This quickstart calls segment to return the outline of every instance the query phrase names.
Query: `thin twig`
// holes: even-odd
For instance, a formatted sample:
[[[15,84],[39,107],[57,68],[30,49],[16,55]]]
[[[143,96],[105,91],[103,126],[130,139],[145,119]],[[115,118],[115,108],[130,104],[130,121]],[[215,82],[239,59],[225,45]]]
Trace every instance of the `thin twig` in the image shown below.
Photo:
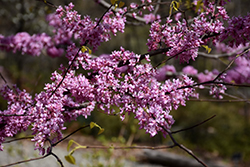
[[[175,146],[177,146],[186,152],[190,155],[195,159],[198,161],[196,162],[198,162],[205,167],[208,167],[205,163],[196,156],[191,150],[187,148],[183,145],[178,143],[175,139],[170,131],[165,128],[166,127],[161,126],[168,134],[170,137]]]
[[[248,99],[244,99],[232,100],[228,100],[214,99],[189,99],[189,101],[200,102],[213,102],[224,103],[239,102],[248,102],[249,104],[249,100]]]
[[[64,166],[61,160],[57,155],[52,152],[50,152],[50,155],[54,156],[57,160],[61,167],[65,167]]]
[[[37,160],[43,159],[49,156],[51,154],[49,153],[41,157],[36,158],[32,158],[27,160],[20,161],[6,165],[0,166],[3,167],[7,167],[20,164],[23,163],[29,162]]]
[[[84,126],[79,128],[68,135],[57,142],[53,144],[52,143],[52,147],[56,146],[56,145],[69,137],[72,136],[72,135],[80,130],[90,126],[91,125],[86,125]]]
[[[115,149],[113,150],[122,149],[150,149],[154,150],[161,149],[167,149],[175,147],[174,145],[169,145],[171,146],[154,146],[156,147],[148,146],[84,146],[84,149]]]
[[[209,54],[202,52],[198,52],[198,55],[203,57],[208,58],[217,59],[225,57],[229,57],[233,56],[241,51],[243,51],[249,48],[249,44],[248,46],[241,48],[229,53],[215,54]]]
[[[72,66],[74,62],[78,56],[78,55],[81,50],[81,47],[77,52],[70,64],[66,70],[63,76],[63,77],[59,83],[56,87],[51,94],[49,98],[51,98],[56,91],[60,86],[64,80],[68,72]]]
[[[222,72],[220,72],[214,80],[215,82],[219,77],[220,79],[221,74],[222,75],[230,68],[237,58],[250,51],[249,46],[248,49],[247,49],[243,52],[240,54],[239,54],[236,56],[235,57],[228,65]]]
[[[38,0],[36,1],[40,1],[51,7],[55,8],[56,9],[59,7],[50,2],[46,0]]]
[[[4,143],[8,143],[15,142],[20,140],[31,139],[34,137],[32,136],[33,137],[29,136],[31,137],[24,137],[11,140],[2,142]]]
[[[213,115],[213,116],[197,124],[187,128],[175,131],[172,131],[171,134],[179,133],[180,132],[189,130],[199,126],[214,118],[216,115]]]

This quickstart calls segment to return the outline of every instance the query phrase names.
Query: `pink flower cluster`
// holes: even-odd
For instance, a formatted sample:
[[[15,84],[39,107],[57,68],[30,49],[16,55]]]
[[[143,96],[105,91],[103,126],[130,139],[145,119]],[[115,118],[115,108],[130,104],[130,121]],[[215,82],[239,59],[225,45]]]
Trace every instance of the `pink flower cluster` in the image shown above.
[[[87,42],[93,48],[94,52],[100,44],[100,43],[109,41],[110,39],[110,33],[114,34],[115,36],[118,31],[122,32],[124,31],[126,19],[123,15],[124,11],[121,9],[116,13],[111,12],[111,11],[106,13],[102,19],[103,20],[96,19],[96,21],[92,21],[90,17],[85,15],[83,19],[81,19],[81,15],[79,15],[76,10],[72,10],[74,6],[71,2],[68,7],[67,5],[66,8],[66,15],[64,9],[60,6],[57,10],[57,16],[62,19],[61,23],[63,26],[60,25],[60,29],[56,29],[56,33],[58,37],[61,37],[68,33],[73,34],[75,39],[79,39],[80,41],[80,45],[86,45]]]
[[[232,47],[241,45],[241,44],[245,45],[249,42],[250,38],[249,36],[250,30],[250,14],[249,14],[244,17],[240,16],[229,19],[228,24],[229,24],[227,28],[225,28],[225,29],[220,37],[220,41],[228,41],[228,45]]]
[[[250,56],[249,52],[242,54],[249,46],[249,43],[245,43],[245,40],[244,43],[237,46],[235,45],[232,47],[223,43],[216,43],[216,49],[222,53],[228,54],[235,53],[231,56],[238,56],[234,62],[234,63],[230,69],[226,71],[226,75],[224,79],[223,80],[228,83],[244,84],[249,83],[250,83],[250,67]],[[229,58],[229,60],[233,60],[233,58]]]
[[[0,150],[4,149],[3,148],[1,144],[5,139],[7,137],[12,137],[19,132],[23,130],[23,131],[27,130],[30,125],[32,120],[30,117],[31,107],[34,103],[33,99],[32,98],[25,90],[21,91],[15,85],[11,90],[7,85],[3,85],[0,91],[1,95],[4,99],[8,101],[8,107],[5,111],[0,111],[0,126],[1,124],[0,131]]]
[[[109,114],[117,112],[123,120],[126,113],[133,113],[139,121],[140,128],[145,129],[152,137],[161,131],[166,136],[174,122],[170,112],[185,104],[189,97],[199,97],[194,88],[195,82],[186,75],[197,77],[200,83],[213,80],[220,73],[217,71],[200,73],[190,65],[182,69],[183,74],[171,79],[166,76],[176,73],[174,66],[167,65],[157,71],[150,62],[149,55],[145,56],[146,64],[140,61],[141,55],[136,54],[121,47],[120,50],[114,51],[110,54],[93,58],[87,53],[79,49],[83,45],[96,51],[101,43],[110,40],[112,34],[124,31],[126,19],[124,13],[126,9],[115,12],[108,12],[100,19],[91,20],[89,16],[82,17],[73,8],[72,3],[67,6],[58,8],[55,14],[48,16],[49,24],[54,27],[52,38],[45,34],[31,36],[26,33],[19,33],[14,36],[6,37],[0,36],[0,48],[13,51],[19,51],[24,54],[39,55],[42,49],[46,49],[47,53],[54,57],[60,55],[65,51],[60,48],[61,44],[67,46],[65,54],[73,68],[68,70],[61,65],[59,72],[52,73],[51,82],[45,85],[44,91],[38,93],[32,98],[26,91],[22,91],[15,87],[11,88],[5,85],[0,91],[1,95],[8,101],[8,108],[0,113],[0,146],[6,137],[10,137],[22,130],[26,130],[30,126],[34,136],[32,140],[41,153],[45,154],[44,143],[49,137],[53,143],[62,138],[62,132],[65,128],[64,123],[75,119],[81,115],[87,118],[95,108],[105,111]],[[223,7],[217,7],[217,15],[213,6],[210,2],[205,12],[194,18],[192,22],[188,23],[184,20],[180,21],[180,15],[176,18],[177,24],[168,18],[165,24],[161,24],[159,20],[152,23],[147,45],[151,51],[163,48],[170,48],[165,54],[169,56],[179,58],[180,62],[189,62],[197,57],[199,48],[211,39],[214,42],[218,41],[218,37],[211,37],[215,34],[225,33],[233,33],[233,25],[238,25],[233,18],[225,32],[221,18],[227,21],[228,17]],[[210,93],[220,99],[226,88],[220,83],[211,87]],[[239,69],[233,69],[248,78],[248,74],[242,73],[240,66],[245,68],[249,66],[248,61],[247,55],[236,60]],[[242,33],[237,37],[245,37],[248,32],[248,28],[243,26]],[[89,73],[85,75],[77,74],[75,70],[81,68]],[[146,4],[145,8],[152,10],[151,0],[141,2]],[[118,106],[119,111],[111,110],[112,106]],[[237,39],[236,46],[240,42],[246,44],[244,40]],[[247,22],[241,21],[240,25],[248,26]],[[131,8],[137,9],[138,5],[131,4]],[[238,82],[237,78],[228,78],[224,80],[234,80]],[[81,43],[78,48],[75,43]],[[225,78],[219,78],[218,82]]]
[[[16,52],[19,51],[23,54],[27,54],[35,56],[39,56],[44,48],[46,48],[49,55],[53,57],[59,56],[62,55],[63,51],[62,49],[59,49],[55,47],[52,41],[52,38],[44,33],[36,35],[37,34],[31,35],[27,34],[29,33],[23,32],[21,32],[14,35],[7,37],[0,35],[0,49],[3,50]]]
[[[220,6],[224,6],[225,5],[232,0],[219,0],[219,2],[218,2]],[[204,7],[205,6],[206,6],[210,4],[211,2],[211,0],[203,0]],[[194,3],[197,3],[198,0],[193,0]],[[216,0],[216,2],[217,2],[217,1]],[[214,2],[213,1],[213,3],[214,3]]]
[[[175,67],[172,65],[165,65],[164,67],[160,68],[157,70],[157,75],[156,73],[155,78],[159,81],[164,81],[170,77],[167,76],[175,75],[176,71]]]
[[[150,12],[152,12],[154,10],[154,6],[152,4],[152,0],[141,0],[141,4],[139,4],[134,2],[130,3],[129,8],[128,7],[129,12],[132,12],[132,15],[135,19],[137,15],[138,13],[141,17],[143,15],[143,11],[148,10]],[[144,19],[145,19],[147,24],[151,21],[153,21],[153,17],[155,18],[154,14],[150,14],[148,15],[144,15]],[[157,17],[159,17],[158,15]]]
[[[225,79],[225,74],[218,78],[215,82],[221,82],[215,85],[212,81],[214,81],[217,76],[219,75],[219,71],[215,70],[211,71],[205,70],[205,72],[203,73],[198,73],[198,70],[191,66],[186,66],[186,67],[182,69],[182,72],[187,75],[190,75],[197,78],[200,84],[209,82],[211,81],[211,83],[209,85],[213,84],[210,87],[210,91],[209,92],[211,96],[212,94],[214,98],[222,99],[223,97],[223,95],[227,89],[223,82]],[[203,86],[208,84],[203,84],[205,85],[200,85],[199,88],[202,89],[206,86]]]
[[[145,14],[143,18],[145,19],[146,24],[152,23],[156,20],[159,20],[160,19],[160,15],[156,15],[152,13],[148,14]]]
[[[173,109],[177,109],[179,105],[185,105],[185,101],[191,96],[198,97],[193,88],[177,89],[181,87],[194,84],[192,80],[186,76],[183,76],[178,79],[170,80],[166,80],[165,83],[159,83],[155,78],[156,73],[151,64],[138,64],[140,56],[121,48],[121,51],[115,51],[110,55],[95,58],[91,58],[87,53],[82,53],[78,60],[79,64],[74,65],[79,66],[86,70],[93,70],[92,76],[85,76],[81,74],[76,74],[71,69],[66,75],[60,87],[56,87],[62,79],[62,74],[55,72],[51,76],[52,84],[46,84],[45,91],[35,95],[34,100],[26,93],[19,92],[17,98],[14,92],[6,87],[0,91],[9,102],[9,109],[0,113],[3,114],[25,114],[22,116],[0,117],[2,122],[9,121],[1,130],[1,143],[5,137],[10,136],[31,125],[34,137],[32,141],[36,142],[35,147],[39,149],[41,154],[45,154],[44,143],[53,133],[58,135],[52,138],[53,143],[62,138],[61,131],[65,129],[64,124],[67,121],[73,120],[82,115],[86,117],[90,115],[92,110],[96,107],[108,113],[116,112],[109,108],[114,105],[120,108],[119,115],[123,119],[126,112],[135,114],[135,118],[139,120],[139,125],[143,128],[152,136],[156,135],[160,131],[167,135],[166,129],[169,130],[174,121],[169,112]],[[129,61],[129,65],[130,69],[123,73],[119,69],[118,65],[120,61]],[[21,101],[23,96],[25,96],[25,100]],[[52,96],[52,93],[56,88],[55,92]]]
[[[190,26],[186,22],[184,19],[181,23],[178,19],[176,25],[171,19],[167,19],[166,23],[161,26],[160,21],[156,21],[151,25],[149,38],[147,44],[149,48],[149,51],[156,50],[162,47],[168,47],[171,49],[165,54],[168,56],[173,56],[179,58],[180,62],[189,62],[190,59],[194,60],[197,56],[198,50],[201,45],[206,44],[204,43],[208,40],[203,38],[206,36],[215,33],[217,34],[224,30],[223,23],[220,18],[227,19],[228,17],[224,11],[224,7],[218,7],[219,11],[217,15],[214,16],[214,21],[210,22],[212,15],[214,11],[213,5],[210,4],[206,9],[207,11],[194,18]],[[217,38],[213,38],[214,41]]]
[[[64,48],[74,42],[72,38],[80,40],[80,44],[83,45],[87,43],[96,50],[99,45],[103,42],[107,42],[110,38],[110,34],[116,35],[118,31],[122,32],[124,31],[126,19],[123,15],[124,11],[120,10],[115,14],[111,12],[106,13],[102,20],[96,19],[96,21],[92,21],[89,16],[85,16],[82,20],[80,15],[76,11],[72,10],[74,6],[71,2],[69,6],[65,6],[65,10],[60,5],[55,14],[48,15],[47,19],[49,23],[54,28],[53,33],[55,34],[51,37],[44,33],[37,35],[32,35],[32,36],[25,32],[20,32],[15,35],[7,37],[0,35],[0,50],[12,51],[14,52],[19,51],[23,54],[27,54],[36,56],[40,55],[43,49],[46,49],[48,55],[52,57],[56,57],[61,56],[64,52]]]

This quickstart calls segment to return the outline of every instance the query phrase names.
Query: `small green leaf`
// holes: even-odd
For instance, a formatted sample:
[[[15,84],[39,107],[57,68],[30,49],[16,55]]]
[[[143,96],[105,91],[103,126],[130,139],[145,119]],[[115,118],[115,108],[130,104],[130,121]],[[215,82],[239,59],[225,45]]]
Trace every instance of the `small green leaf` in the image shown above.
[[[102,128],[101,127],[98,133],[98,135],[99,135],[104,132],[104,129]]]
[[[111,4],[114,5],[117,0],[110,0]]]
[[[210,53],[212,49],[206,45],[202,45],[202,47],[204,47],[208,53]]]
[[[67,150],[68,152],[70,148],[74,142],[75,141],[71,139],[68,143]]]
[[[92,50],[90,49],[88,49],[89,54],[93,53],[92,52]]]
[[[175,1],[172,1],[170,5],[169,16],[173,15],[172,14],[172,11],[173,9],[177,11],[180,10],[178,8],[180,7],[180,3],[174,0]]]
[[[97,126],[97,124],[93,122],[91,122],[90,125],[90,129],[91,129]]]
[[[82,52],[84,53],[88,51],[89,55],[90,54],[92,53],[91,49],[90,49],[86,46],[82,46],[81,49]]]
[[[119,8],[121,8],[126,4],[124,2],[120,1],[119,6]]]
[[[86,46],[82,46],[81,49],[81,50],[83,53],[87,51],[88,50]]]
[[[91,121],[90,126],[91,129],[95,127],[99,128],[99,130],[98,135],[102,133],[103,133],[104,129],[102,128],[97,124],[93,122],[92,123]]]
[[[193,5],[192,6],[192,1],[188,0],[186,0],[185,5],[187,9],[188,7],[188,9],[192,7]]]
[[[203,12],[204,8],[203,10],[204,3],[203,5],[203,0],[199,0],[198,2],[197,0],[197,3],[195,11],[197,13],[200,8],[202,10],[199,12]]]
[[[66,161],[68,161],[70,163],[75,165],[76,163],[75,164],[75,159],[72,155],[69,155],[65,156]]]
[[[180,5],[180,3],[176,1],[172,1],[172,3],[171,3],[173,8],[174,8],[177,12]]]

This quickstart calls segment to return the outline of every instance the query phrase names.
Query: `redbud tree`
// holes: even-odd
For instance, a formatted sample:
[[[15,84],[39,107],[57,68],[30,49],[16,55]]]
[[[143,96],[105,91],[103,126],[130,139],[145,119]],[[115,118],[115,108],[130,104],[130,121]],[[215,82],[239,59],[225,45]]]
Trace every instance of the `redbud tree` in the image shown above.
[[[165,137],[169,136],[175,144],[186,151],[205,166],[197,157],[183,146],[176,142],[172,136],[171,128],[175,121],[171,114],[181,106],[185,106],[187,101],[191,98],[199,99],[198,89],[207,89],[211,96],[218,99],[222,99],[228,88],[239,86],[248,86],[250,81],[249,54],[250,26],[250,15],[229,18],[224,6],[230,0],[196,0],[184,2],[180,1],[143,0],[128,4],[124,1],[114,0],[107,2],[103,0],[94,0],[97,4],[106,7],[106,11],[100,17],[93,19],[87,15],[81,15],[74,8],[74,4],[70,3],[65,6],[57,6],[50,2],[40,0],[52,8],[55,12],[47,16],[47,24],[54,28],[52,36],[42,32],[38,34],[29,34],[29,32],[20,32],[10,36],[0,35],[0,49],[3,51],[37,56],[41,56],[43,52],[52,57],[66,56],[68,65],[61,65],[51,75],[50,82],[45,84],[43,91],[39,92],[32,96],[28,91],[19,89],[16,85],[11,85],[7,83],[1,87],[0,94],[7,102],[7,108],[0,112],[0,150],[4,151],[2,144],[6,138],[12,137],[22,131],[31,130],[33,136],[31,140],[42,155],[46,154],[44,143],[49,139],[53,147],[63,139],[62,131],[66,129],[65,123],[76,120],[80,116],[88,118],[93,110],[97,108],[108,114],[119,116],[123,121],[126,114],[133,114],[138,121],[141,129],[154,136],[160,132]],[[148,40],[144,44],[149,48],[147,53],[135,53],[121,46],[119,50],[110,50],[110,54],[94,55],[101,45],[115,38],[117,34],[126,31],[127,19],[133,19],[143,24],[149,24]],[[188,63],[195,62],[198,56],[210,58],[227,58],[229,62],[223,70],[199,71]],[[176,59],[180,64],[189,64],[179,72],[175,67],[167,62],[172,59]],[[162,16],[156,13],[160,5],[169,5],[168,16]],[[165,59],[155,66],[151,62],[151,58],[158,55],[164,55]],[[190,16],[186,15],[188,10],[193,11],[194,15]],[[223,54],[211,54],[212,49]],[[85,70],[85,74],[79,73],[78,70]],[[115,105],[118,110],[113,110]]]

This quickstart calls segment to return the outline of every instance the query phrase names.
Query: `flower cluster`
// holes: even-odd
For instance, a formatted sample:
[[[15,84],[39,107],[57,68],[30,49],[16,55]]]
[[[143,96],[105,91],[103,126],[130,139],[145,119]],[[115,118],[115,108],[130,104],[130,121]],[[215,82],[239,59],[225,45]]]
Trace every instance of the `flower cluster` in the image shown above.
[[[196,73],[198,72],[194,67],[190,66],[185,66],[187,67],[183,68],[182,72],[187,75],[192,75],[193,77],[197,77],[198,80],[200,85],[199,88],[203,89],[204,87],[204,85],[210,84],[210,95],[213,95],[214,98],[222,99],[223,98],[222,94],[224,94],[227,89],[223,82],[225,79],[225,74],[221,75],[220,76],[217,80],[216,78],[220,74],[218,70],[213,70],[212,72],[207,70],[204,71],[204,73],[200,72],[201,73]],[[218,83],[216,85],[214,82],[216,82]],[[221,82],[222,83],[219,83],[217,82]],[[216,79],[216,81],[214,81],[215,79]]]
[[[84,16],[83,20],[80,15],[76,12],[78,11],[72,10],[74,6],[71,2],[69,5],[65,7],[66,11],[60,6],[57,10],[56,16],[57,15],[62,21],[57,23],[64,25],[59,28],[60,29],[57,28],[55,33],[56,33],[59,39],[64,37],[65,34],[69,34],[73,35],[75,39],[79,39],[80,41],[80,45],[86,45],[87,43],[93,48],[94,52],[100,44],[100,43],[109,41],[110,39],[110,33],[114,34],[115,36],[118,31],[122,32],[124,31],[126,19],[123,15],[124,11],[121,9],[117,12],[115,14],[112,12],[107,12],[102,18],[102,20],[97,19],[94,21],[88,16]]]
[[[154,6],[152,4],[152,0],[141,0],[141,4],[140,4],[133,2],[129,5],[129,9],[128,9],[131,13],[132,11],[132,16],[135,17],[136,17],[138,13],[140,16],[143,15],[143,10],[144,11],[147,10],[151,13],[154,9]],[[152,22],[152,17],[154,17],[154,14],[148,14],[150,15],[144,15],[145,16],[146,16],[146,22],[149,22],[149,17],[151,17],[150,21],[151,20]],[[157,17],[159,17],[158,15]]]
[[[249,69],[250,63],[250,56],[249,52],[244,53],[249,47],[249,43],[243,44],[237,45],[239,46],[233,45],[235,46],[231,47],[223,43],[216,43],[216,49],[220,52],[226,54],[232,54],[232,56],[237,56],[237,57],[234,62],[234,64],[226,71],[226,75],[227,74],[223,80],[228,83],[235,83],[237,84],[250,83],[249,76],[250,78],[250,67]],[[229,58],[229,60],[233,61],[233,57],[231,58]]]
[[[160,15],[156,15],[152,13],[148,14],[145,14],[143,18],[145,19],[146,24],[152,23],[156,20],[160,20]]]
[[[91,20],[89,16],[84,16],[83,20],[80,15],[76,12],[78,11],[73,10],[74,5],[71,3],[64,8],[60,5],[55,14],[51,14],[47,16],[47,20],[52,27],[54,27],[53,36],[50,36],[44,33],[36,35],[30,35],[25,32],[20,32],[15,35],[7,37],[0,35],[0,50],[12,51],[14,52],[19,51],[23,54],[27,54],[35,56],[39,56],[44,48],[48,55],[52,57],[56,57],[61,56],[64,52],[64,47],[73,44],[72,38],[76,39],[80,39],[80,44],[83,45],[89,44],[95,51],[100,44],[100,43],[110,41],[110,34],[116,35],[118,31],[122,32],[124,31],[126,19],[123,15],[124,11],[121,9],[116,13],[110,12],[106,13],[102,20],[96,19],[96,21]]]
[[[168,77],[168,76],[175,75],[176,71],[175,67],[172,65],[165,65],[164,67],[160,68],[157,70],[157,75],[156,73],[155,78],[159,81],[164,81],[169,78]]]
[[[220,0],[219,3],[220,6],[224,6],[225,5],[229,2],[231,1],[229,0]],[[212,2],[209,0],[202,0],[205,6],[206,6]],[[197,3],[197,0],[193,0],[194,3]]]
[[[53,46],[52,38],[44,33],[36,35],[37,34],[31,35],[27,34],[29,33],[23,32],[21,32],[14,35],[7,37],[0,35],[0,49],[3,50],[16,52],[19,51],[23,54],[27,54],[35,56],[39,56],[41,53],[42,49],[47,49],[49,55],[54,56],[52,57],[58,56],[54,53],[56,52],[59,52],[59,57],[62,53],[63,52],[59,49],[55,48],[54,44]]]
[[[2,150],[3,149],[1,143],[4,141],[6,137],[12,137],[19,132],[23,130],[23,131],[27,130],[31,123],[32,119],[30,119],[31,107],[34,103],[31,96],[24,90],[23,91],[19,90],[15,85],[12,89],[9,86],[5,85],[3,85],[0,91],[1,95],[4,99],[8,101],[8,107],[5,111],[0,111],[0,150]]]
[[[85,54],[78,60],[83,69],[88,70],[93,70],[92,76],[88,78],[81,74],[75,74],[73,70],[68,71],[61,85],[57,89],[57,86],[63,78],[62,74],[55,72],[51,76],[52,84],[46,84],[45,90],[35,96],[33,101],[29,95],[21,106],[22,109],[14,107],[20,102],[21,97],[14,97],[16,101],[10,102],[14,93],[7,93],[6,88],[1,91],[11,95],[2,95],[11,103],[9,108],[2,114],[10,114],[10,109],[12,114],[25,114],[25,116],[2,117],[2,119],[9,119],[7,124],[1,132],[7,135],[2,135],[1,142],[5,137],[10,136],[8,129],[16,133],[22,129],[26,128],[31,124],[34,137],[32,141],[36,142],[35,147],[39,149],[41,154],[45,154],[44,143],[53,134],[58,134],[50,140],[54,142],[62,138],[61,131],[65,129],[64,124],[67,121],[73,120],[82,115],[86,117],[90,115],[92,110],[96,107],[108,113],[116,112],[110,109],[114,105],[120,108],[119,115],[123,119],[126,112],[135,114],[135,118],[139,120],[139,125],[143,128],[152,136],[156,135],[160,131],[167,135],[166,130],[169,130],[174,121],[169,112],[173,109],[177,109],[179,105],[185,105],[185,101],[191,96],[198,97],[193,88],[181,88],[195,83],[189,78],[184,75],[178,79],[170,80],[166,80],[165,83],[159,83],[155,77],[157,73],[150,64],[139,64],[140,56],[121,48],[121,51],[114,51],[111,55],[101,56],[93,59]],[[118,65],[120,61],[129,62],[126,72],[120,70]],[[18,119],[20,123],[27,121],[26,126],[15,129],[20,126],[13,127],[13,121],[17,121]],[[52,94],[53,90],[56,93]]]
[[[0,91],[1,95],[8,101],[8,108],[0,113],[0,146],[6,137],[10,137],[22,130],[26,130],[30,126],[33,132],[36,149],[40,150],[41,154],[45,154],[44,143],[50,137],[53,144],[62,138],[62,131],[66,128],[63,123],[73,120],[82,115],[87,118],[95,108],[107,112],[108,114],[116,112],[123,120],[126,113],[132,113],[139,122],[140,128],[145,129],[151,136],[155,136],[159,131],[166,135],[175,121],[169,112],[185,104],[189,97],[199,97],[194,88],[195,82],[186,75],[197,77],[200,83],[214,80],[219,75],[219,71],[200,73],[190,65],[182,69],[183,75],[177,75],[172,79],[166,76],[176,74],[175,66],[167,65],[157,71],[150,62],[149,55],[145,56],[146,63],[141,62],[141,55],[121,48],[109,54],[93,58],[88,53],[77,47],[76,43],[97,50],[101,43],[110,40],[111,36],[124,31],[126,19],[125,17],[126,9],[120,9],[114,12],[107,12],[99,19],[92,20],[89,16],[82,17],[74,10],[71,2],[68,6],[58,8],[55,13],[47,17],[49,24],[54,28],[52,37],[45,34],[31,35],[22,32],[10,37],[0,36],[0,49],[19,51],[24,54],[39,55],[42,49],[46,49],[49,55],[55,57],[62,54],[64,50],[59,47],[66,45],[67,47],[65,55],[68,59],[72,68],[68,69],[61,65],[58,71],[52,72],[51,83],[46,84],[44,90],[32,98],[26,91],[22,91],[15,87],[11,88],[5,85]],[[229,27],[224,31],[222,19],[227,21],[228,17],[223,7],[217,6],[217,14],[213,5],[209,3],[205,9],[206,11],[193,19],[191,23],[187,23],[185,19],[181,20],[181,14],[176,15],[176,23],[169,18],[162,25],[159,20],[153,22],[150,29],[150,34],[147,44],[150,51],[165,48],[169,48],[165,55],[178,58],[182,62],[189,62],[197,57],[199,47],[206,44],[210,38],[214,42],[218,41],[218,37],[213,37],[223,32],[222,37],[227,33],[233,33],[233,25],[238,25],[235,18],[231,19]],[[219,83],[222,80],[233,80],[241,82],[248,82],[249,74],[242,73],[240,66],[245,68],[249,66],[247,55],[236,60],[238,67],[232,71],[228,71],[229,76],[237,75],[233,72],[238,71],[247,80],[239,81],[235,78],[219,78],[216,85],[212,86],[210,93],[221,99],[226,87]],[[239,21],[242,32],[237,37],[246,37],[245,33],[249,34],[247,21]],[[152,0],[142,1],[146,8],[153,11]],[[89,72],[85,75],[75,73],[80,68]],[[237,39],[236,44],[242,43],[246,44],[246,38],[243,40]],[[140,6],[131,3],[130,8],[135,9]],[[119,111],[112,110],[112,106],[117,106]]]
[[[202,13],[198,16],[194,18],[190,26],[189,26],[187,22],[183,18],[183,22],[179,21],[179,15],[176,19],[178,23],[173,23],[173,21],[168,18],[165,24],[161,25],[160,21],[156,21],[151,25],[149,38],[147,44],[149,48],[149,51],[156,50],[163,47],[167,47],[171,48],[166,53],[167,56],[172,56],[180,59],[181,62],[189,62],[190,59],[194,60],[197,56],[198,50],[200,46],[204,44],[207,40],[205,36],[213,34],[218,34],[224,30],[223,23],[220,18],[229,19],[223,7],[217,7],[219,12],[214,17],[213,23],[211,19],[215,10],[212,4],[211,4],[206,8],[206,12]],[[218,38],[213,38],[214,41]]]
[[[225,29],[220,37],[220,41],[224,41],[226,40],[228,41],[228,45],[232,47],[241,45],[241,44],[245,45],[249,42],[250,38],[249,36],[250,30],[250,14],[249,14],[244,17],[240,16],[229,19],[228,24],[229,24],[227,28],[225,28]]]

